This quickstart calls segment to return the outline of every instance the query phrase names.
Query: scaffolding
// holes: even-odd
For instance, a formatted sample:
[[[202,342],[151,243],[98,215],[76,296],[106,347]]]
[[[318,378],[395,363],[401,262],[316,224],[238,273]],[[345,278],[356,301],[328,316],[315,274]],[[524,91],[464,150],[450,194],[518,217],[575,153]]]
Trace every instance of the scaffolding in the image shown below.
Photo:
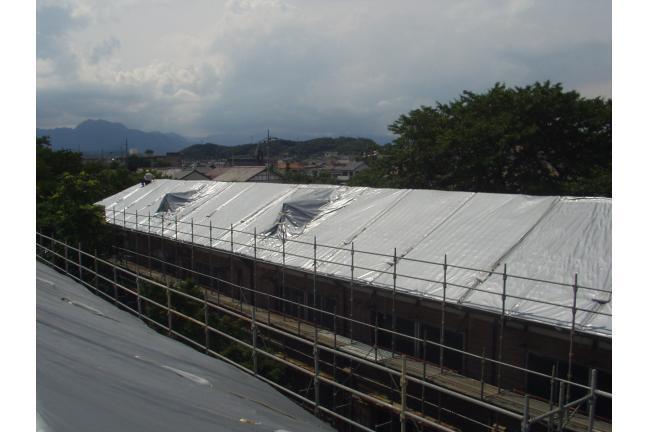
[[[482,409],[518,424],[521,431],[530,431],[532,427],[550,431],[575,430],[580,431],[611,430],[610,424],[595,418],[596,398],[612,398],[611,393],[598,389],[596,370],[592,370],[588,386],[571,380],[571,373],[564,379],[501,361],[501,346],[497,359],[471,353],[444,344],[443,337],[438,342],[395,331],[393,321],[390,329],[328,311],[320,307],[286,299],[257,289],[254,277],[250,287],[195,270],[193,263],[194,247],[206,247],[195,244],[191,225],[192,266],[188,268],[150,256],[150,238],[157,235],[149,233],[149,253],[145,255],[133,250],[118,248],[122,259],[125,254],[138,257],[135,263],[99,257],[96,252],[85,251],[80,244],[75,247],[43,234],[37,233],[37,257],[161,330],[208,354],[233,364],[298,400],[316,413],[333,418],[359,430],[380,430],[380,425],[367,426],[356,421],[352,414],[343,410],[344,405],[325,406],[320,400],[321,386],[330,387],[335,394],[342,393],[352,399],[361,400],[396,416],[402,431],[408,428],[450,431],[458,430],[442,419],[441,413],[463,418],[482,430],[492,430],[493,426],[469,416],[473,409]],[[513,395],[504,391],[499,382],[502,368],[511,368],[549,380],[552,394],[547,404],[528,394]],[[259,374],[257,356],[264,356],[309,377],[309,387],[305,393],[281,385]],[[452,351],[479,360],[483,366],[480,380],[462,379],[444,367],[443,353]],[[214,334],[247,348],[251,353],[253,368],[246,368],[210,348],[210,338]],[[426,347],[433,346],[439,349],[439,361],[437,365],[395,353],[393,341],[397,338],[415,341]],[[372,347],[353,339],[352,333],[348,336],[338,335],[339,322],[370,328],[372,332],[392,336],[391,351],[379,348],[376,336]],[[174,267],[194,276],[210,280],[200,298],[174,288],[173,280],[165,269]],[[214,313],[229,316],[248,324],[251,341],[241,340],[209,324],[209,316]],[[335,325],[332,332],[324,330],[315,318],[311,322],[286,315],[285,305],[291,305],[312,312],[313,317],[329,316]],[[204,318],[200,320],[186,314],[173,305],[173,295],[201,304],[204,310]],[[204,342],[199,342],[174,328],[174,317],[202,327],[204,331]],[[297,351],[310,354],[306,362],[295,361],[295,356],[286,355],[286,341],[301,346]],[[353,381],[368,381],[371,387],[383,386],[388,398],[362,391],[363,386],[353,385]],[[140,286],[144,284],[164,293],[166,302],[157,301],[143,294]],[[486,363],[498,369],[497,385],[488,384],[483,373]],[[145,303],[164,311],[166,319],[161,322],[145,314]],[[443,398],[467,404],[468,411],[459,412],[441,404]],[[317,248],[322,246],[313,242],[313,294],[317,292]],[[277,310],[271,310],[269,301],[265,311],[257,306],[256,295],[281,304]],[[263,345],[282,340],[283,355],[279,355]],[[584,396],[570,401],[569,388],[579,388],[587,392]],[[453,381],[474,384],[472,390],[458,391]],[[152,261],[157,261],[164,270],[163,274],[154,274]],[[573,338],[576,327],[571,325],[569,361],[572,356]],[[355,281],[352,260],[349,282],[352,294]],[[341,375],[335,362],[346,363],[348,370]],[[257,246],[255,240],[252,257],[256,276]],[[437,416],[426,415],[427,407],[437,408]],[[235,257],[233,235],[229,242],[231,256]],[[174,221],[174,239],[178,242],[178,222]],[[394,294],[397,289],[397,273],[394,265]],[[587,415],[579,414],[579,408],[587,405]],[[437,395],[436,405],[425,393]],[[148,268],[138,265],[140,259],[148,263]],[[363,374],[353,373],[356,368],[364,368]],[[322,371],[332,366],[332,374]],[[383,379],[371,379],[378,374]],[[133,301],[124,301],[126,295]],[[357,253],[352,246],[351,255]],[[576,282],[574,292],[580,288]],[[210,225],[210,247],[212,242]]]

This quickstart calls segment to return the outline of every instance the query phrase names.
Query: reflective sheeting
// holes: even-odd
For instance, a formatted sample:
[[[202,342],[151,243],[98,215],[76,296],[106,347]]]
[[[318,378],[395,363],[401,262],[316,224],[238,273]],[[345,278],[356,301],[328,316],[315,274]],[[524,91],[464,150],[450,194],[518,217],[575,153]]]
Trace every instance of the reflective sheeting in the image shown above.
[[[445,277],[447,301],[498,313],[501,309],[504,286],[504,263],[507,267],[506,314],[523,319],[569,328],[572,320],[574,274],[578,273],[575,326],[578,330],[611,336],[611,200],[606,198],[580,198],[399,189],[382,189],[325,185],[300,185],[195,181],[156,180],[146,186],[136,185],[98,203],[106,208],[106,219],[112,223],[173,238],[191,242],[191,220],[195,243],[210,246],[210,221],[212,226],[211,247],[253,256],[254,229],[257,229],[257,258],[280,264],[285,234],[286,264],[309,271],[313,268],[316,238],[318,273],[349,279],[353,259],[354,279],[393,290],[393,273],[397,274],[396,290],[439,300],[443,295],[444,259],[448,259]],[[165,212],[157,212],[166,196],[179,193],[190,194],[190,199]]]

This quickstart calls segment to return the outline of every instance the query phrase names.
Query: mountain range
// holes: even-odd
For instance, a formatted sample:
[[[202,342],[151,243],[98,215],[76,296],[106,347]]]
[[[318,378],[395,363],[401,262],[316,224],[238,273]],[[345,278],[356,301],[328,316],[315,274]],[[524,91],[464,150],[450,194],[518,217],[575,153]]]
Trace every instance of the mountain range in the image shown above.
[[[53,149],[69,149],[87,154],[97,154],[101,152],[118,154],[124,149],[127,141],[129,149],[137,149],[141,153],[148,149],[153,150],[156,154],[178,151],[192,143],[186,138],[180,135],[172,133],[148,132],[128,128],[120,123],[115,123],[103,120],[87,120],[72,128],[66,128],[43,129],[37,128],[36,132],[37,136],[49,136]]]
[[[81,152],[87,155],[110,154],[121,154],[125,149],[126,142],[130,150],[136,149],[141,153],[151,149],[157,154],[182,151],[186,157],[200,158],[205,157],[220,158],[232,155],[252,153],[257,144],[225,145],[213,144],[218,137],[212,135],[201,138],[190,138],[175,133],[149,132],[129,128],[122,124],[99,119],[84,121],[74,128],[64,127],[49,129],[36,128],[36,136],[49,136],[53,149],[68,149]],[[330,151],[338,151],[342,153],[361,153],[376,145],[373,140],[365,138],[317,138],[304,141],[273,140],[269,150],[274,154],[286,152],[302,156],[307,156],[315,152]]]

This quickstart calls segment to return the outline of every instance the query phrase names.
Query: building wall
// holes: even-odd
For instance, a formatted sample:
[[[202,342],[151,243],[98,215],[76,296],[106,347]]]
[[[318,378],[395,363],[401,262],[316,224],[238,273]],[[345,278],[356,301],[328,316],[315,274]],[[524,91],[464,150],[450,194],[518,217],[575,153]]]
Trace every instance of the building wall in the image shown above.
[[[391,329],[392,309],[396,312],[397,330],[417,337],[439,342],[441,323],[441,302],[398,294],[394,297],[390,290],[355,284],[352,295],[350,282],[317,275],[316,280],[317,306],[341,316]],[[263,263],[200,247],[192,247],[153,237],[151,244],[151,254],[189,268],[208,274],[282,298],[313,305],[313,273],[283,268],[277,265]],[[504,362],[550,374],[552,365],[557,365],[557,377],[566,378],[570,339],[569,331],[531,322],[507,318],[504,325],[502,358]],[[500,335],[500,319],[498,315],[447,303],[445,309],[445,344],[481,356],[483,352],[487,358],[498,358]],[[587,384],[590,368],[598,369],[603,390],[611,391],[611,340],[578,332],[574,338],[573,357],[574,380]],[[502,367],[501,387],[548,397],[549,379],[528,377],[525,372]],[[333,318],[322,314],[315,316],[307,310],[294,305],[286,305],[262,295],[256,295],[255,302],[259,307],[288,313],[309,320],[317,320],[318,324],[333,329]],[[481,375],[481,360],[445,350],[445,366],[462,374],[478,379]],[[335,321],[337,332],[371,345],[376,343],[375,332],[371,326],[356,324],[352,325],[339,319]],[[423,358],[422,344],[396,338],[396,351]],[[136,248],[145,255],[149,253],[147,236],[143,234],[135,235],[131,233],[125,240],[128,248]],[[203,281],[198,281],[221,289],[225,294],[238,298],[240,289],[226,285],[218,287],[206,277]],[[487,363],[484,380],[497,385],[497,368]],[[438,364],[439,350],[428,343],[425,354],[428,360]],[[391,349],[391,336],[379,333],[378,344],[384,348]],[[611,419],[611,408],[603,403],[598,406],[597,413]],[[176,276],[191,278],[190,273],[180,271]],[[253,301],[248,293],[245,301]]]

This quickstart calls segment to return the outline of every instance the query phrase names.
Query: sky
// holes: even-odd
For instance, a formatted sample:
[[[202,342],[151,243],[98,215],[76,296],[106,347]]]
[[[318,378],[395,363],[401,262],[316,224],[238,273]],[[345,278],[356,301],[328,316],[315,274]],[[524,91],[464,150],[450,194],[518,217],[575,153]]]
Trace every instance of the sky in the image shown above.
[[[73,127],[87,118],[119,122],[136,129],[177,133],[191,137],[213,136],[226,145],[260,139],[268,127],[274,136],[291,139],[305,139],[321,136],[363,136],[386,142],[392,138],[387,127],[400,116],[423,105],[447,102],[465,90],[483,92],[499,81],[511,86],[549,80],[588,97],[612,97],[612,47],[611,2],[595,0],[543,1],[519,0],[370,1],[312,0],[122,0],[100,1],[70,0],[37,0],[36,119],[38,128]]]

